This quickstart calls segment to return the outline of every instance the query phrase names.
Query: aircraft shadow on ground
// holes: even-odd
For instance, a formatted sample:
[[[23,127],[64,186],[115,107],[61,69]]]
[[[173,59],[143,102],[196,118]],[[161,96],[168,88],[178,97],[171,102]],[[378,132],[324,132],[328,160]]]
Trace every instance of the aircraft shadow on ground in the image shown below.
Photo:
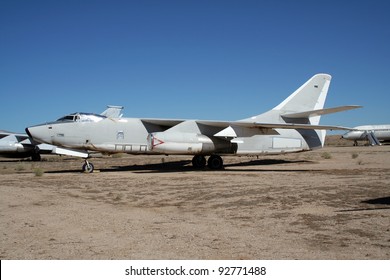
[[[390,207],[390,197],[380,197],[382,198],[371,199],[363,201],[361,201],[361,203],[365,203],[375,205],[389,205]]]
[[[245,162],[230,164],[225,164],[225,168],[220,170],[213,170],[206,167],[201,169],[193,167],[190,160],[186,160],[154,164],[139,165],[127,166],[114,166],[109,169],[100,169],[101,172],[131,171],[138,173],[156,173],[179,172],[219,172],[217,171],[233,172],[237,171],[244,172],[261,172],[266,171],[295,172],[308,171],[306,170],[298,170],[294,169],[290,170],[272,170],[246,169],[240,168],[235,170],[234,167],[248,167],[252,166],[286,164],[301,163],[307,163],[310,161],[293,161],[281,160],[268,159],[264,160],[257,160]]]
[[[377,207],[371,207],[351,209],[341,210],[335,212],[355,212],[364,211],[383,210],[390,210],[390,197],[383,197],[379,198],[371,199],[360,201],[360,203],[365,204],[375,205]]]
[[[238,163],[230,164],[225,165],[225,167],[231,167],[246,166],[250,166],[269,165],[275,165],[286,164],[309,163],[313,163],[312,161],[302,160],[293,160],[273,159],[262,159],[260,160],[250,160],[252,161]]]
[[[247,168],[241,168],[244,167],[258,166],[265,165],[263,166],[276,165],[286,164],[309,163],[314,163],[310,161],[298,160],[293,161],[276,159],[266,159],[264,160],[253,160],[246,162],[236,163],[230,164],[226,164],[224,169],[220,170],[212,170],[207,167],[200,169],[192,167],[190,160],[185,160],[161,163],[125,166],[113,166],[109,168],[103,168],[99,169],[99,172],[118,172],[124,171],[140,173],[156,173],[179,172],[216,172],[220,171],[231,172],[277,172],[301,172],[312,171],[312,169],[269,169],[263,170]],[[48,171],[45,173],[73,173],[78,171],[72,170],[61,170],[57,171]],[[233,168],[235,167],[241,167],[239,168]]]

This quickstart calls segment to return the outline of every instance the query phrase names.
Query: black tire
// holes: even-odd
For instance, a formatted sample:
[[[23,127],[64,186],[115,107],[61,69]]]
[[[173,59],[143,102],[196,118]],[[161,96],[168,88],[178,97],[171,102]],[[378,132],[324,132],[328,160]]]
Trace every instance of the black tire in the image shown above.
[[[204,168],[206,165],[206,160],[204,156],[202,155],[195,155],[192,160],[192,163],[193,167],[198,168]]]
[[[208,167],[211,169],[216,170],[223,169],[223,160],[220,156],[216,155],[212,155],[208,160]]]
[[[32,159],[32,161],[41,161],[41,157],[39,153],[33,153],[31,157]]]
[[[94,169],[94,165],[91,163],[88,164],[86,163],[85,162],[82,168],[83,172],[88,173],[92,173]]]

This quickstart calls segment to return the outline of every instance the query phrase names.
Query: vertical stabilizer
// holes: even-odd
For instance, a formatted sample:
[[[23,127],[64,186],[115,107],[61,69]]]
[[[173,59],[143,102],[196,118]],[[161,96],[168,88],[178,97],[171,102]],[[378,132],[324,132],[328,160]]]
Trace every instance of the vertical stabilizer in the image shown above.
[[[316,74],[287,98],[272,110],[276,110],[280,111],[280,114],[302,112],[323,109],[329,87],[331,79],[331,76],[327,74]],[[310,124],[318,124],[321,116],[317,116],[310,119]]]
[[[294,113],[323,109],[329,88],[331,79],[331,76],[327,74],[316,74],[281,103],[272,110],[279,111],[279,114]],[[311,148],[323,147],[325,142],[326,130],[316,130],[315,132],[318,137],[319,142],[313,140],[318,138],[316,137],[309,136],[310,132],[306,131],[301,133],[308,143]],[[293,119],[289,121],[285,119],[286,122],[290,122],[309,123],[313,125],[318,125],[320,121],[321,116],[319,115],[303,119]]]
[[[316,74],[278,105],[271,110],[263,114],[246,119],[244,121],[271,122],[280,122],[280,116],[295,113],[306,112],[316,110],[323,109],[329,87],[331,79],[331,76],[327,74]],[[320,116],[316,116],[314,117],[310,117],[310,122],[305,122],[315,125],[319,124]]]
[[[310,112],[323,109],[327,95],[331,79],[331,76],[327,74],[316,74],[301,86],[277,106],[265,113],[247,119],[241,120],[243,121],[265,123],[289,123],[306,124],[319,125],[321,114],[311,114]],[[322,147],[324,144],[326,134],[326,130],[298,130],[311,149]],[[301,117],[289,117],[295,115]]]

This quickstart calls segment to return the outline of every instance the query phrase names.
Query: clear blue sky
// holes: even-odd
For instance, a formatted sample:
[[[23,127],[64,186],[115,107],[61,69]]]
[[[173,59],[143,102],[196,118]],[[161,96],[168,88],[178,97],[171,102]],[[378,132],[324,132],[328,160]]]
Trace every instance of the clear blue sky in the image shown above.
[[[364,105],[363,109],[323,117],[322,124],[353,126],[365,124],[390,123],[390,1],[265,1],[257,0],[223,1],[204,0],[190,1],[150,0],[140,1],[82,1],[0,0],[0,130],[23,131],[24,127],[52,120],[75,111],[102,112],[108,104],[125,106],[125,117],[194,118],[220,120],[237,120],[263,112],[275,106],[315,73],[330,73],[333,77],[325,107],[353,104]]]

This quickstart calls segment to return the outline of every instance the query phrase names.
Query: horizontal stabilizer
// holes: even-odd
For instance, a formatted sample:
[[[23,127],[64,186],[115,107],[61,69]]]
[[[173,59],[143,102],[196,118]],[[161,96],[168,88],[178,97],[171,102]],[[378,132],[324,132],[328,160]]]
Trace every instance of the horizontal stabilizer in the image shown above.
[[[320,125],[302,124],[288,123],[282,124],[284,123],[254,123],[253,125],[254,127],[263,128],[284,129],[298,129],[319,130],[354,130],[353,128],[338,126]]]
[[[327,114],[335,113],[350,110],[360,108],[362,108],[362,106],[354,105],[351,105],[347,106],[343,106],[330,108],[324,109],[314,110],[302,112],[290,113],[285,114],[281,114],[282,117],[293,118],[307,118],[324,115]]]
[[[28,135],[24,133],[15,133],[2,130],[0,130],[0,139],[7,136],[12,135],[18,138],[22,138],[23,139],[19,141],[22,141],[24,139],[28,138]]]

